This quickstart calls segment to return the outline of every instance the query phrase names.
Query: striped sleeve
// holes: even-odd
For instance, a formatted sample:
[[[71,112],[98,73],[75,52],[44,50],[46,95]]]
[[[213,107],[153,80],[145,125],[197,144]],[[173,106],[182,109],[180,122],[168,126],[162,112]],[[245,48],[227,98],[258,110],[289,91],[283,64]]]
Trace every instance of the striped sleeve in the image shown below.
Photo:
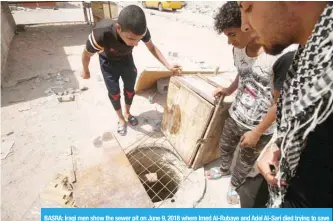
[[[88,39],[86,43],[86,50],[91,53],[98,53],[103,51],[104,50],[103,45],[103,40],[102,36],[99,36],[94,33],[94,30],[88,37]]]

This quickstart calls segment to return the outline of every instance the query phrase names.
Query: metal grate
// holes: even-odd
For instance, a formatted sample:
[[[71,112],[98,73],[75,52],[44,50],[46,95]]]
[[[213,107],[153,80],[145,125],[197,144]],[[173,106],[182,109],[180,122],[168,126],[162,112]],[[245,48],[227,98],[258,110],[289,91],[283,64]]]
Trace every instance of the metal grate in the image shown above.
[[[173,198],[176,193],[180,187],[180,183],[183,181],[184,177],[183,170],[185,165],[183,163],[171,150],[162,147],[155,144],[147,145],[140,147],[135,148],[127,154],[127,156],[134,170],[138,176],[146,191],[152,201],[156,205],[161,205],[165,200]]]

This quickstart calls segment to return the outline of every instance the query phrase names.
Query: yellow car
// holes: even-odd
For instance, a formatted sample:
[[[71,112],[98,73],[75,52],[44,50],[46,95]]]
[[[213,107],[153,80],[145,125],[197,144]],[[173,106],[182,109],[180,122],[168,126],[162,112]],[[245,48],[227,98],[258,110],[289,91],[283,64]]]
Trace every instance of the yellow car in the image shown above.
[[[160,11],[164,11],[166,9],[171,9],[173,11],[177,11],[175,10],[180,9],[184,7],[185,7],[185,2],[181,1],[142,1],[142,6],[145,8],[156,8]]]

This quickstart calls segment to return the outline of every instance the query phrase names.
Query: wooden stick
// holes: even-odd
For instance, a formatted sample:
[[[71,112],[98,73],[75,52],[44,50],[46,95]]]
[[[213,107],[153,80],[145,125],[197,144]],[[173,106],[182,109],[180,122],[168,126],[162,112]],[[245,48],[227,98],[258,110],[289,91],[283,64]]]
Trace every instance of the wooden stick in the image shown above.
[[[222,86],[213,81],[207,78],[201,74],[198,73],[198,77],[199,77],[208,83],[215,87],[220,87]]]

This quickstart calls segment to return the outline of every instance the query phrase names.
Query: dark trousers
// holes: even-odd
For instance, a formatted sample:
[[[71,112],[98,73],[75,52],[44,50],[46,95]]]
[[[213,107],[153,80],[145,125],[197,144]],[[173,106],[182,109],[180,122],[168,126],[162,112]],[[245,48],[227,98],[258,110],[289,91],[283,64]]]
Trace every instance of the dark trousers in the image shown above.
[[[127,105],[131,105],[135,94],[134,88],[136,80],[137,74],[137,70],[134,63],[132,56],[123,60],[116,61],[111,61],[106,58],[102,56],[99,56],[100,65],[104,80],[108,91],[108,95],[111,102],[113,106],[116,111],[121,109],[121,104],[120,100],[121,96],[119,84],[119,78],[121,77],[124,84],[124,92],[125,102]]]
[[[257,176],[253,177],[246,177],[244,181],[236,190],[240,197],[240,202],[241,208],[264,208],[268,205],[267,204],[269,198],[268,185],[266,181],[262,175],[258,174]]]

